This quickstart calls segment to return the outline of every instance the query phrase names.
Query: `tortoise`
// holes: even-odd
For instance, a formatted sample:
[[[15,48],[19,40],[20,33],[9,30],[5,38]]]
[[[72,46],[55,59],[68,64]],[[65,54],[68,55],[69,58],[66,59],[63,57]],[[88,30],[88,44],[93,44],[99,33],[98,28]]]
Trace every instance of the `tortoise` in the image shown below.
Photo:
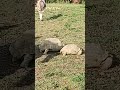
[[[81,55],[83,53],[83,49],[78,47],[77,45],[73,44],[68,44],[64,46],[60,51],[61,54],[62,52],[63,56],[64,56],[68,54],[77,55]]]
[[[40,52],[43,52],[44,50],[44,53],[42,53],[46,55],[49,51],[60,51],[64,45],[58,38],[46,38],[46,39],[42,41],[39,45]]]
[[[110,68],[112,64],[113,60],[113,55],[111,54],[107,51],[102,49],[102,48],[99,44],[91,43],[86,43],[85,48],[85,60],[86,68],[98,67],[99,68],[103,70],[106,70]]]
[[[15,61],[20,59],[22,56],[24,58],[23,62],[19,65],[22,67],[28,67],[30,61],[34,58],[35,52],[35,47],[34,49],[35,45],[34,42],[35,44],[34,39],[34,30],[27,30],[29,31],[25,31],[18,39],[17,37],[17,40],[10,45],[9,50],[12,56],[12,62],[16,62]]]

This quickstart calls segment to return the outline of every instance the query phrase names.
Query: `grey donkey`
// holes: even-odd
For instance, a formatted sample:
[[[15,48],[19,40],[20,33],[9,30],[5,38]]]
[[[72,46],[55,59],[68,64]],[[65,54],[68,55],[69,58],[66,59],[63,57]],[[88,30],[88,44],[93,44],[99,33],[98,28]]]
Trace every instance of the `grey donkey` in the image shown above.
[[[46,4],[45,0],[38,0],[37,3],[37,9],[39,14],[40,20],[41,22],[43,19],[43,14],[45,7],[46,9]]]

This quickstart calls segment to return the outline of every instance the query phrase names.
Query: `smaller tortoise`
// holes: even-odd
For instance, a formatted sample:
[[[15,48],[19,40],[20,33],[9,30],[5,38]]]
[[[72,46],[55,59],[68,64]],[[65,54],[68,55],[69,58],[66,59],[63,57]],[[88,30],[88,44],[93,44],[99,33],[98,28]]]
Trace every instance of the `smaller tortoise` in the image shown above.
[[[35,50],[34,46],[35,48],[34,39],[34,31],[32,30],[28,30],[30,31],[25,31],[15,42],[10,45],[9,50],[12,56],[12,60],[13,62],[20,59],[22,56],[24,59],[20,66],[22,67],[26,67],[27,68],[29,63],[33,58],[35,54]]]
[[[79,48],[77,45],[73,44],[67,44],[69,45],[65,45],[60,51],[61,54],[62,52],[63,56],[64,56],[68,54],[79,55],[81,55],[83,53],[83,49]]]
[[[43,40],[39,46],[40,52],[43,52],[44,50],[44,54],[46,54],[50,51],[60,51],[64,45],[58,38],[48,38],[44,40]]]

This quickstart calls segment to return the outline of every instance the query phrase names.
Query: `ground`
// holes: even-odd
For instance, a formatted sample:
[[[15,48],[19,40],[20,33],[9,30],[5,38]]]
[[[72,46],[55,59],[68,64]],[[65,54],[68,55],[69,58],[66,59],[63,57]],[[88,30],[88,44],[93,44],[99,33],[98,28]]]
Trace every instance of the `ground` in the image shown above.
[[[34,69],[27,71],[22,68],[19,67],[21,61],[15,64],[11,61],[12,57],[9,51],[9,45],[15,41],[24,31],[29,30],[34,27],[34,22],[30,22],[32,21],[31,16],[27,15],[30,13],[23,13],[25,17],[22,17],[22,15],[18,16],[21,18],[14,18],[19,20],[18,25],[14,22],[4,22],[1,24],[0,29],[2,29],[0,32],[0,54],[1,60],[0,65],[1,63],[0,70],[0,88],[2,88],[2,90],[25,90],[23,89],[33,90],[34,88],[37,90],[83,90],[84,88],[84,55],[81,55],[79,58],[75,55],[71,55],[63,56],[58,53],[49,53],[49,55],[45,58],[41,56],[40,56],[36,59],[35,68],[35,76],[34,73]],[[73,43],[84,49],[85,39],[85,10],[84,5],[66,4],[47,4],[47,7],[44,13],[43,21],[41,22],[40,23],[38,13],[36,10],[35,15],[35,30],[36,44],[40,43],[40,41],[46,38],[51,37],[56,37],[58,38],[65,44]],[[35,87],[34,84],[34,76],[35,78]],[[6,20],[6,16],[2,18]],[[45,62],[41,62],[42,59]],[[21,11],[23,9],[20,9],[20,13]],[[21,22],[21,20],[26,20]]]
[[[84,49],[85,41],[85,9],[84,4],[77,5],[75,4],[47,4],[47,7],[43,15],[43,21],[41,22],[40,23],[38,13],[36,10],[35,15],[35,28],[36,44],[40,43],[40,41],[46,38],[53,37],[59,38],[63,43],[68,44],[72,43],[75,44]],[[35,81],[36,90],[83,90],[84,88],[84,57],[85,59],[84,55],[82,55],[78,58],[74,55],[63,56],[59,54],[55,54],[53,55],[48,57],[49,60],[47,62],[41,63],[41,57],[37,58],[35,66],[36,70]]]
[[[86,89],[93,90],[119,90],[120,88],[119,82],[120,84],[119,75],[120,75],[119,71],[120,65],[119,61],[120,57],[120,44],[119,46],[120,40],[120,35],[119,24],[119,20],[120,16],[118,14],[119,10],[118,9],[120,4],[118,0],[114,1],[115,0],[105,0],[107,1],[102,0],[100,1],[95,1],[97,2],[92,1],[90,2],[86,2],[86,8],[85,15],[86,20],[85,31],[85,42],[87,42],[100,43],[100,44],[104,50],[106,50],[111,53],[114,54],[117,58],[114,59],[113,62],[117,61],[117,64],[113,64],[116,66],[110,68],[107,70],[100,72],[99,70],[93,69],[89,70],[85,69],[85,82]]]
[[[0,55],[1,59],[0,66],[0,79],[0,87],[4,90],[14,90],[18,89],[17,90],[25,88],[28,88],[28,90],[33,90],[34,88],[34,76],[35,78],[35,86],[36,90],[84,90],[84,88],[91,90],[120,90],[120,84],[119,86],[120,80],[119,81],[120,77],[119,78],[120,72],[120,67],[119,65],[102,72],[101,71],[100,73],[98,69],[88,69],[90,70],[85,69],[85,57],[86,56],[82,55],[78,58],[74,55],[70,55],[64,56],[58,54],[60,53],[54,53],[50,54],[43,60],[44,58],[42,56],[36,59],[35,68],[36,72],[35,73],[35,77],[33,71],[28,72],[24,70],[19,68],[19,63],[17,66],[13,66],[11,60],[11,56],[8,50],[9,46],[9,44],[13,42],[23,31],[28,30],[29,26],[27,24],[23,27],[21,24],[20,27],[14,26],[9,29],[7,27],[1,28],[0,35]],[[116,5],[120,4],[118,3],[114,3],[118,1],[118,0],[109,4],[107,0],[103,3],[97,4],[99,3],[97,3],[93,5],[89,2],[90,5],[86,6],[89,12],[86,11],[86,12],[88,16],[86,16],[86,22],[90,22],[85,29],[85,9],[84,5],[64,4],[47,4],[47,7],[44,13],[43,21],[41,23],[39,20],[38,14],[39,13],[35,12],[35,30],[36,44],[37,44],[42,40],[49,37],[55,37],[59,38],[62,42],[66,44],[70,43],[74,43],[81,47],[85,50],[85,41],[90,42],[101,43],[102,47],[107,50],[114,54],[118,57],[120,58],[120,47],[119,42],[120,40],[119,35],[120,37],[119,28],[119,18],[118,18],[120,15],[118,13],[119,9],[116,9]],[[40,60],[47,61],[45,62],[40,62],[42,61]],[[89,31],[85,34],[85,31]],[[27,15],[26,17],[23,18],[27,18]],[[89,17],[90,21],[88,20]],[[112,22],[115,21],[117,22]]]

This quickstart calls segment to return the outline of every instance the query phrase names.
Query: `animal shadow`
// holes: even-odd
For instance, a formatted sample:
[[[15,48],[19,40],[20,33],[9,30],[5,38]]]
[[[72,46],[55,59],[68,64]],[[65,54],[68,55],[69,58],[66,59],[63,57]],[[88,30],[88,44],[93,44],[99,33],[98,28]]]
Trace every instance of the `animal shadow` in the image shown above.
[[[51,20],[56,19],[62,16],[62,14],[57,14],[59,15],[54,15],[48,19],[46,20]]]
[[[10,28],[14,28],[20,26],[18,24],[14,25],[2,26],[1,25],[0,30],[5,30]]]
[[[44,63],[47,62],[51,59],[60,54],[59,52],[48,52],[48,54],[47,55],[43,55],[44,57],[44,59],[40,62]]]

